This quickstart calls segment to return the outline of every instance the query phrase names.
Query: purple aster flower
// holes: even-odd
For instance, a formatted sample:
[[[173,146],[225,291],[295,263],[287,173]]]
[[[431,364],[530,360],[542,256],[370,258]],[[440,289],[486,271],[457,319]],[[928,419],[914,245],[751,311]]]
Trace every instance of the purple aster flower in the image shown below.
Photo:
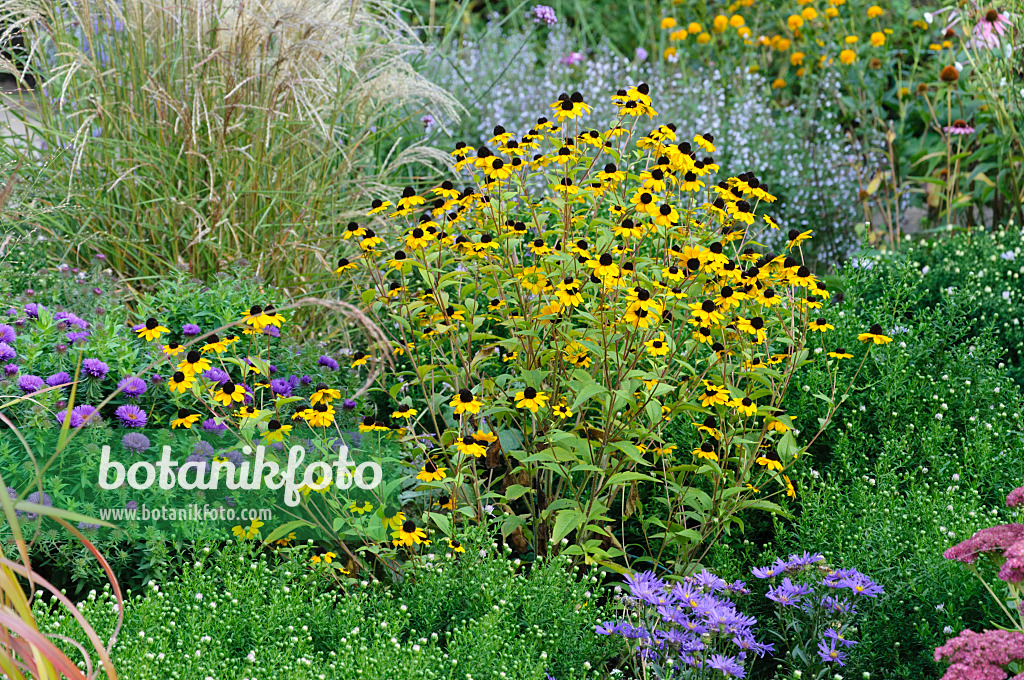
[[[86,424],[94,424],[102,421],[96,408],[90,405],[83,404],[72,408],[69,427],[74,428],[78,428]],[[61,410],[57,415],[58,423],[63,426],[65,420],[66,410]]]
[[[821,640],[818,644],[818,654],[822,661],[826,663],[836,663],[840,666],[845,666],[845,662],[846,654],[835,647],[835,640]]]
[[[136,432],[129,432],[122,437],[121,442],[122,446],[127,450],[133,453],[141,453],[147,450],[150,446],[150,440],[146,435]]]
[[[157,384],[161,383],[164,379],[162,375],[155,373],[151,376],[151,381],[155,384]]]
[[[847,639],[838,631],[834,628],[830,627],[824,631],[825,638],[839,642],[842,646],[849,647],[858,643],[852,640]]]
[[[616,634],[618,630],[617,622],[607,621],[596,626],[595,634],[608,635]],[[14,490],[8,487],[9,491],[13,491]]]
[[[212,433],[220,434],[227,430],[227,425],[219,422],[215,418],[205,419],[202,425],[204,431]]]
[[[92,358],[85,358],[82,363],[82,372],[91,379],[100,380],[106,377],[109,371],[109,367],[103,362],[98,359]]]
[[[642,626],[634,626],[627,622],[624,621],[619,623],[619,634],[627,639],[631,639],[646,640],[651,638],[651,634],[649,630]]]
[[[801,570],[805,567],[825,560],[824,556],[819,553],[809,553],[805,550],[803,555],[799,556],[794,554],[789,556],[786,568],[787,571],[797,571]]]
[[[356,409],[357,403],[354,399],[347,398],[342,402],[343,409],[347,410],[351,410]]]
[[[24,394],[34,393],[43,387],[44,383],[42,379],[34,375],[27,374],[20,377],[17,382],[18,386]]]
[[[42,505],[48,507],[52,507],[53,503],[51,497],[44,492],[40,496],[40,492],[38,490],[31,493],[26,499],[27,502]],[[22,511],[18,510],[16,514],[29,520],[34,520],[38,517],[37,513]]]
[[[97,524],[80,521],[77,526],[79,530],[85,531],[90,530],[97,530],[101,528],[101,525]]]
[[[18,373],[20,369],[18,365],[14,364],[6,364],[4,367],[4,372],[6,376],[12,376]]]
[[[716,592],[725,588],[727,584],[724,580],[706,569],[692,577],[697,585],[712,592]]]
[[[884,592],[883,588],[865,575],[854,570],[855,573],[841,580],[837,586],[850,588],[855,594],[868,597],[874,597]]]
[[[312,381],[312,377],[308,375],[304,375],[300,378],[300,382],[302,386],[309,385]]]
[[[641,47],[637,47],[635,51],[635,57],[638,62],[642,62],[646,61],[649,55],[648,51]]]
[[[72,378],[67,372],[61,371],[52,375],[46,379],[46,384],[51,387],[55,387],[68,384],[72,382]]]
[[[776,602],[784,606],[796,606],[802,597],[811,593],[811,588],[803,584],[794,584],[788,577],[784,577],[780,585],[770,588],[766,594],[767,598]]]
[[[665,583],[652,572],[648,571],[626,576],[625,582],[634,597],[655,606],[668,602],[670,597],[665,590]]]
[[[74,325],[83,330],[88,328],[88,323],[76,315],[70,312],[59,312],[53,315],[54,320],[60,321],[68,325]]]
[[[848,601],[831,595],[826,595],[821,598],[820,603],[821,607],[826,610],[834,613],[843,614],[850,614],[855,611],[855,607]]]
[[[145,381],[138,377],[130,376],[122,379],[118,384],[118,388],[124,394],[130,398],[137,398],[146,392],[147,388]]]
[[[9,308],[6,313],[7,315],[12,317],[17,315],[18,311],[14,308]]]
[[[55,345],[54,349],[58,354],[62,354],[66,353],[68,349],[68,345],[63,343]]]
[[[282,397],[287,397],[291,396],[293,388],[289,381],[284,379],[274,379],[269,382],[273,393]]]
[[[10,486],[6,486],[6,490],[11,501],[16,501],[19,495],[17,490]]]
[[[39,311],[45,309],[45,307],[36,303],[27,303],[24,307],[24,311],[27,316],[31,318],[37,319],[39,315]],[[26,290],[26,295],[28,292]]]
[[[15,349],[5,342],[0,342],[0,361],[8,361],[13,359],[17,357],[17,353]]]
[[[745,595],[750,594],[751,590],[745,586],[745,582],[738,580],[726,586],[726,590],[731,593],[737,595]]]
[[[277,327],[272,325],[267,325],[269,326],[265,326],[262,332],[264,335],[277,338],[280,337],[280,331]]]
[[[775,563],[769,566],[754,568],[752,570],[753,575],[758,578],[763,579],[772,578],[784,572],[787,563],[780,558],[775,561]]]
[[[322,355],[318,361],[318,365],[326,367],[332,371],[336,371],[340,368],[338,362],[334,359],[326,355]]]
[[[67,332],[65,338],[72,343],[79,342],[83,342],[90,337],[90,333],[86,331]]]
[[[211,368],[203,372],[202,377],[213,382],[220,384],[222,384],[230,380],[230,376],[224,371],[218,368]]]
[[[300,386],[300,380],[298,376],[293,374],[288,377],[287,381],[293,390]]]
[[[9,344],[13,344],[17,337],[15,330],[11,326],[4,324],[0,324],[0,342]]]
[[[125,504],[125,508],[130,511],[134,511],[138,509],[138,504],[135,500],[130,500]]]
[[[140,428],[145,426],[147,421],[147,415],[140,407],[134,404],[126,404],[118,407],[114,413],[125,427]]]
[[[193,323],[187,323],[182,326],[182,332],[184,336],[195,336],[200,334],[201,330],[199,326]]]
[[[234,507],[238,504],[233,497],[234,496],[226,495],[224,499],[225,504],[230,507]]]
[[[738,662],[736,658],[727,656],[720,654],[714,654],[705,662],[708,667],[722,672],[725,677],[745,678],[745,671],[742,665]]]
[[[740,633],[732,638],[732,642],[744,653],[754,653],[759,657],[763,657],[765,653],[769,653],[774,651],[774,646],[770,643],[758,643],[750,633]]]

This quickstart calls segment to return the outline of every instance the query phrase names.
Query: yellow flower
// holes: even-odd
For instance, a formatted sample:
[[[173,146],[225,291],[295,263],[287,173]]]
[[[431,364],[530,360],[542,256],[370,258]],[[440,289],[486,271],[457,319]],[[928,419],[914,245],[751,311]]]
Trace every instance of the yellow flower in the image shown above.
[[[409,405],[404,405],[392,412],[391,417],[394,418],[410,418],[414,416],[418,413],[418,410]]]
[[[451,400],[450,405],[455,411],[455,415],[460,415],[466,412],[473,414],[479,413],[483,403],[468,389],[462,389]]]
[[[359,514],[364,514],[372,510],[373,508],[372,504],[368,500],[361,503],[354,501],[348,505],[349,511]]]
[[[559,403],[552,409],[555,415],[561,418],[567,418],[572,417],[573,413],[564,400]]]
[[[179,344],[175,342],[172,342],[167,345],[163,346],[163,351],[166,356],[171,357],[176,356],[184,351],[184,347]]]
[[[865,343],[873,343],[876,345],[881,345],[890,343],[893,339],[891,337],[884,335],[883,330],[879,324],[875,324],[866,332],[858,335],[858,340]]]
[[[702,26],[698,23],[692,22],[688,24],[687,29],[688,33],[692,35],[696,35],[702,32]]]
[[[799,51],[793,52],[790,56],[790,61],[791,65],[796,66],[802,65],[805,57],[805,53]]]
[[[227,381],[212,395],[215,401],[222,404],[225,407],[230,407],[233,402],[240,402],[244,401],[246,394],[246,390],[242,387],[237,386],[232,381]]]
[[[712,30],[717,33],[723,33],[727,28],[729,24],[729,18],[723,15],[718,15],[714,17],[712,24]]]
[[[710,42],[711,38],[710,34],[706,32],[701,32],[697,37],[697,43],[702,45],[706,44]]]
[[[526,387],[524,390],[518,391],[515,396],[516,406],[519,408],[525,408],[534,413],[538,412],[539,408],[544,407],[549,398],[544,392],[538,392],[534,387]]]
[[[859,40],[858,36],[851,35],[845,37],[845,43],[849,45],[853,45],[857,43]]]
[[[790,15],[787,20],[787,25],[791,31],[796,31],[802,27],[804,23],[804,19],[799,15]]]
[[[705,441],[700,447],[696,448],[692,451],[692,455],[696,456],[700,458],[714,461],[718,461],[718,457],[714,449],[714,445],[709,441]]]
[[[210,362],[206,359],[202,357],[198,351],[192,350],[186,354],[186,358],[177,365],[177,370],[189,376],[193,376],[211,368]]]
[[[168,382],[168,387],[172,392],[176,391],[183,394],[192,388],[194,380],[194,376],[191,374],[187,374],[182,371],[177,371],[172,376]]]
[[[416,476],[417,479],[427,482],[440,481],[446,478],[446,468],[437,466],[431,459],[426,460],[422,469]]]
[[[484,456],[486,453],[486,449],[482,442],[472,435],[466,435],[461,439],[457,440],[455,444],[457,450],[462,453],[477,458]]]
[[[844,348],[839,347],[832,351],[827,353],[827,356],[838,359],[847,359],[852,358],[853,355],[846,352]]]
[[[884,33],[880,31],[871,33],[870,40],[872,46],[879,47],[883,46],[886,42],[886,38]]]
[[[773,458],[764,455],[760,456],[755,460],[756,463],[765,467],[769,470],[782,471],[783,467],[782,463],[777,459],[777,455]]]
[[[850,49],[845,49],[840,52],[839,58],[841,62],[845,65],[850,65],[856,61],[857,57],[856,52]]]
[[[426,535],[422,528],[416,527],[414,523],[410,520],[405,520],[396,531],[392,533],[394,545],[403,545],[410,547],[416,544],[428,544],[431,542],[426,540]]]
[[[647,349],[647,353],[655,357],[667,355],[670,350],[668,343],[666,342],[664,332],[659,332],[658,336],[644,343]]]
[[[447,539],[448,547],[455,553],[465,553],[465,549],[458,540]]]
[[[699,396],[702,407],[708,407],[717,404],[727,405],[730,401],[729,391],[726,387],[717,385],[707,380],[704,380],[705,389]]]
[[[785,87],[787,83],[784,79],[780,78],[776,78],[772,83],[772,89],[781,89]]]
[[[137,333],[137,337],[149,341],[159,338],[162,334],[170,332],[169,329],[159,324],[159,322],[154,318],[149,318]]]
[[[311,405],[315,405],[319,402],[330,404],[333,400],[340,399],[341,395],[339,390],[333,388],[329,388],[326,384],[320,383],[316,386],[317,390],[314,394],[310,396],[310,401]]]
[[[335,409],[328,404],[322,402],[317,404],[311,409],[308,410],[305,418],[307,423],[312,427],[326,427],[330,425],[334,422]]]
[[[665,30],[673,28],[678,24],[675,19],[671,17],[666,17],[661,20],[660,25],[661,29]]]
[[[177,418],[173,420],[171,424],[173,429],[181,427],[188,429],[201,418],[200,414],[191,412],[185,408],[180,408],[177,414]]]
[[[732,400],[731,405],[738,411],[745,416],[750,417],[754,416],[756,414],[757,406],[749,397],[744,397],[741,399]]]
[[[884,10],[877,5],[873,5],[868,8],[867,12],[867,16],[869,19],[876,18],[884,14]]]
[[[812,21],[817,18],[818,15],[815,9],[811,7],[806,7],[801,13],[802,18],[807,21]]]
[[[310,562],[313,564],[319,564],[322,562],[328,564],[332,563],[333,559],[337,557],[336,553],[331,552],[327,552],[321,556],[315,555],[310,558]]]
[[[818,318],[810,322],[809,327],[810,330],[819,332],[823,333],[829,330],[833,330],[834,326],[828,323],[826,319],[822,318]]]

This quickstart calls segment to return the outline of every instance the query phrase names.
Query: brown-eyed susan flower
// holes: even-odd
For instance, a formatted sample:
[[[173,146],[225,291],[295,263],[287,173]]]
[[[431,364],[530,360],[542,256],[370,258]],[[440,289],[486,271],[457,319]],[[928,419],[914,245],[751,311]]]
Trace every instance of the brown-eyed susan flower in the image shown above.
[[[248,406],[241,406],[238,410],[234,412],[235,416],[241,419],[255,419],[260,417],[260,411],[254,407]]]
[[[184,347],[176,342],[172,342],[168,344],[163,346],[163,350],[164,354],[168,357],[173,357],[184,352]]]
[[[180,428],[191,429],[191,426],[201,418],[200,414],[196,413],[184,408],[180,408],[177,413],[177,417],[171,422],[172,429]]]
[[[159,322],[154,318],[148,318],[142,328],[138,330],[137,337],[149,341],[159,338],[162,334],[170,332],[169,329],[159,324]]]
[[[669,346],[665,338],[664,332],[659,332],[658,336],[644,343],[648,354],[656,357],[665,356],[670,350]]]
[[[428,246],[430,242],[435,239],[435,235],[427,231],[420,227],[414,227],[405,239],[405,246],[414,251],[422,249]]]
[[[363,417],[359,424],[358,429],[360,433],[377,432],[384,432],[389,431],[388,427],[378,422],[373,415],[369,415],[364,417]]]
[[[538,412],[540,408],[544,407],[550,398],[543,392],[538,391],[532,387],[527,387],[522,390],[517,392],[515,396],[516,406],[519,408],[525,408],[534,413]]]
[[[702,407],[709,407],[717,404],[728,405],[731,399],[728,389],[723,386],[717,385],[707,380],[703,380],[705,390],[700,395],[700,399]]]
[[[419,411],[410,405],[400,405],[392,412],[391,417],[394,418],[402,418],[407,419],[415,416]]]
[[[406,187],[403,191],[402,195],[397,204],[398,212],[407,211],[414,207],[425,203],[425,199],[422,197],[417,195],[415,191],[412,187]]]
[[[233,402],[240,402],[244,401],[246,394],[244,387],[236,385],[232,381],[227,381],[221,385],[212,394],[214,400],[226,407],[230,407]]]
[[[828,323],[826,319],[822,318],[819,318],[814,320],[809,323],[809,329],[813,331],[821,332],[825,332],[829,330],[834,330],[834,326]]]
[[[543,239],[538,238],[528,243],[527,248],[535,255],[539,256],[548,255],[554,251],[547,245]]]
[[[790,274],[789,281],[791,285],[803,287],[810,287],[814,286],[816,279],[807,266],[799,266],[796,271]]]
[[[372,229],[366,229],[364,236],[359,243],[361,250],[366,253],[370,253],[383,243],[383,239],[376,234]]]
[[[176,391],[183,394],[187,391],[191,389],[194,383],[194,374],[187,374],[182,371],[176,371],[171,377],[168,382],[168,387],[172,392]]]
[[[472,435],[466,435],[455,442],[456,449],[463,454],[479,458],[486,454],[486,448],[483,442]]]
[[[786,495],[790,498],[796,499],[796,494],[795,487],[793,483],[787,475],[783,475],[783,479],[786,487]]]
[[[593,274],[600,279],[617,278],[619,275],[619,267],[614,261],[613,256],[609,253],[603,253],[599,258],[588,261],[587,265],[594,270]]]
[[[451,400],[450,405],[455,411],[455,415],[461,415],[467,412],[477,415],[484,404],[469,390],[464,388],[459,391]]]
[[[563,122],[566,118],[574,119],[583,115],[591,113],[591,108],[583,100],[582,94],[578,92],[574,92],[570,95],[563,94],[559,96],[558,101],[550,105],[554,112],[554,116],[559,123]]]
[[[356,264],[350,260],[346,257],[341,257],[338,261],[337,267],[334,271],[335,274],[340,276],[344,272],[348,270],[356,268]]]
[[[394,546],[403,545],[410,547],[416,544],[428,544],[431,542],[426,539],[426,535],[422,528],[416,527],[412,520],[405,520],[396,531],[392,533]]]
[[[854,356],[841,347],[839,347],[834,350],[827,353],[827,356],[838,359],[848,359]]]
[[[271,443],[282,442],[286,436],[292,431],[292,425],[283,424],[276,418],[271,420],[267,423],[267,427],[261,436],[262,440],[266,443]]]
[[[290,546],[296,537],[295,532],[289,532],[288,535],[274,541],[274,545],[281,547],[286,547]]]
[[[737,320],[736,326],[739,331],[755,336],[753,341],[759,345],[764,343],[767,337],[766,331],[764,329],[764,323],[763,318],[758,315],[750,319],[741,318]]]
[[[813,233],[813,230],[809,230],[802,232],[796,229],[790,229],[787,235],[788,238],[787,247],[788,251],[798,246],[804,241],[810,239]]]
[[[858,340],[865,343],[873,343],[876,345],[881,345],[890,343],[893,339],[890,337],[885,335],[882,328],[879,324],[873,324],[867,332],[858,335]]]
[[[385,507],[381,506],[381,517],[382,523],[385,529],[399,530],[406,519],[406,517],[400,508]]]
[[[619,170],[614,163],[607,163],[602,170],[598,172],[597,176],[600,181],[607,183],[612,184],[624,181],[626,176],[625,170]]]
[[[712,415],[708,415],[702,423],[693,423],[697,430],[706,434],[718,440],[722,438],[721,432],[717,429],[718,425],[717,418]]]
[[[326,427],[330,425],[334,422],[335,410],[331,405],[321,401],[306,412],[304,418],[311,427]]]
[[[751,417],[755,415],[757,410],[757,406],[751,398],[747,397],[744,397],[740,399],[733,400],[731,404],[737,411],[747,417]]]
[[[554,414],[558,417],[563,418],[567,418],[572,417],[573,413],[571,409],[568,407],[567,403],[563,400],[554,406],[552,410]]]
[[[724,319],[724,315],[718,311],[719,307],[713,300],[706,300],[700,303],[693,303],[688,305],[694,318],[694,323],[706,326],[719,323]]]
[[[347,506],[349,511],[361,515],[372,511],[373,505],[368,501],[353,501]]]
[[[356,351],[353,355],[353,360],[351,363],[350,367],[353,368],[360,366],[366,365],[369,358],[364,352],[360,351]]]
[[[365,234],[365,228],[354,221],[350,221],[342,233],[342,238],[348,240],[352,238],[361,239]]]
[[[258,305],[253,305],[243,315],[242,322],[256,332],[261,332],[266,324],[262,321],[263,313],[263,308]]]
[[[764,454],[756,458],[755,462],[760,465],[771,471],[783,471],[783,466],[776,453],[771,450],[766,450]]]
[[[316,390],[310,397],[310,404],[315,405],[320,402],[323,402],[329,404],[333,401],[341,398],[341,394],[339,390],[329,387],[324,383],[317,383]]]
[[[517,276],[523,287],[529,292],[536,294],[541,293],[548,288],[549,283],[543,271],[537,267],[525,267]]]
[[[621,222],[617,223],[612,226],[612,233],[621,238],[642,238],[647,231],[647,226],[643,223],[637,223],[629,218],[624,218]]]
[[[718,457],[715,451],[714,445],[709,441],[706,441],[692,451],[692,455],[696,456],[700,458],[714,461],[718,461]]]
[[[452,551],[454,553],[465,553],[465,549],[459,541],[454,539],[447,539],[448,546]]]
[[[433,460],[427,459],[416,477],[418,479],[425,482],[440,481],[446,478],[446,468],[438,466]]]
[[[222,353],[227,350],[227,343],[221,340],[217,334],[212,334],[206,338],[200,352],[204,353],[209,352]]]
[[[661,312],[660,307],[656,305],[652,307],[640,301],[635,301],[627,309],[621,321],[623,323],[631,325],[635,328],[646,329],[660,322],[661,320]]]

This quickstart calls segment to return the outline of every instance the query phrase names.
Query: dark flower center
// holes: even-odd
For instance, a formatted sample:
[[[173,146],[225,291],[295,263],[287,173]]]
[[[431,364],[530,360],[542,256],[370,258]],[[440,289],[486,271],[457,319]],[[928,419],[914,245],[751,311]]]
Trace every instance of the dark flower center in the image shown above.
[[[155,318],[149,318],[145,323],[146,328],[149,330],[153,330],[157,327],[158,323]]]

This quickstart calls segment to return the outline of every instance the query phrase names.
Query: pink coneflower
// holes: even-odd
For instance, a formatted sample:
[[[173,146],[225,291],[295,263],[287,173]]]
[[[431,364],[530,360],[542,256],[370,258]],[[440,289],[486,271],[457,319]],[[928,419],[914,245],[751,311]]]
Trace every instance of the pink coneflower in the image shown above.
[[[955,119],[951,125],[943,127],[943,132],[950,135],[967,135],[975,132],[975,128],[971,126],[962,119]]]
[[[975,26],[972,32],[972,48],[985,47],[995,49],[1000,46],[1001,39],[1007,32],[1011,25],[1007,14],[1003,13],[996,9],[988,9]]]

